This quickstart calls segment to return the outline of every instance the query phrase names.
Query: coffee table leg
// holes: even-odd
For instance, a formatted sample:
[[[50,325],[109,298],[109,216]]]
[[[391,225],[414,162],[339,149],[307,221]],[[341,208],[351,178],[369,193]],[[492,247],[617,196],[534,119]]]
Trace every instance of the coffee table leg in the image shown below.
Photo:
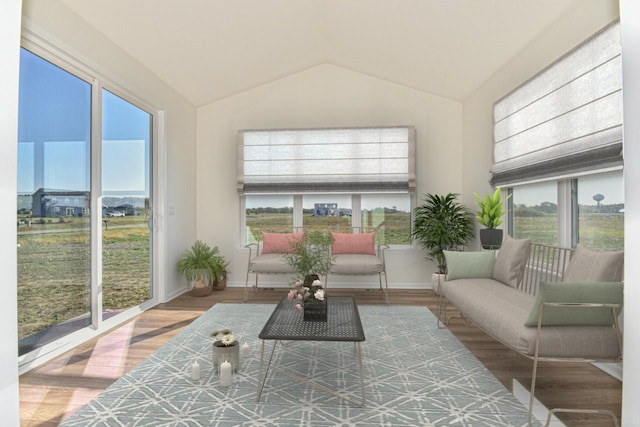
[[[361,347],[360,342],[355,342],[357,356],[360,372],[360,381],[361,385],[362,401],[362,406],[366,405],[365,404],[365,397],[364,378],[363,365]]]
[[[265,371],[264,378],[262,374],[264,363],[264,356],[265,340],[262,340],[261,347],[260,358],[259,379],[257,395],[257,402],[260,402],[261,396],[266,380],[275,350],[278,341],[274,341],[274,343]]]

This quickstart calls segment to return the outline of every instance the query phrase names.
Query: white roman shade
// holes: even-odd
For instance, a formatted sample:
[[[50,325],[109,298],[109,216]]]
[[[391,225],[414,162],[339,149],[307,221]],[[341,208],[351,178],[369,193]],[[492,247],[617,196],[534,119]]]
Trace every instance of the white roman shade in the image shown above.
[[[494,107],[494,162],[492,185],[508,185],[520,182],[575,175],[588,171],[602,170],[622,166],[622,129],[621,52],[619,22],[614,22],[497,102]]]
[[[336,128],[328,129],[250,130],[240,131],[238,137],[238,190],[240,194],[258,194],[359,193],[409,192],[415,190],[415,129],[410,126],[389,127]]]

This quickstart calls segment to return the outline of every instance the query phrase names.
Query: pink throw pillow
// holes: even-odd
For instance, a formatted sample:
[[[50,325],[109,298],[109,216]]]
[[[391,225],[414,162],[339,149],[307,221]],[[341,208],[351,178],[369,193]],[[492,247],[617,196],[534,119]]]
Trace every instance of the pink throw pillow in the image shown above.
[[[263,243],[262,254],[277,253],[293,253],[292,244],[294,242],[302,241],[304,234],[303,232],[293,233],[272,233],[262,232],[262,239]]]
[[[375,232],[370,233],[356,234],[338,233],[332,232],[332,255],[343,254],[363,254],[376,255],[374,244]]]

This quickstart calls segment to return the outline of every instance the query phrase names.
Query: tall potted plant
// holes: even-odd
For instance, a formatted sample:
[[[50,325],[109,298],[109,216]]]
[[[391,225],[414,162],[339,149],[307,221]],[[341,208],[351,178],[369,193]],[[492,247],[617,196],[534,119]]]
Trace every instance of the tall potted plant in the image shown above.
[[[449,193],[445,195],[426,194],[424,203],[414,209],[414,220],[411,235],[428,253],[429,257],[437,262],[438,268],[434,276],[434,291],[438,292],[437,285],[440,279],[440,275],[446,274],[446,261],[443,251],[456,249],[467,244],[473,237],[474,233],[473,220],[473,213],[464,205],[456,201],[457,194]]]
[[[476,218],[480,224],[486,228],[480,230],[480,238],[481,244],[484,249],[499,249],[503,239],[503,230],[496,228],[502,224],[502,218],[505,212],[501,195],[501,188],[497,186],[492,195],[487,194],[483,197],[474,192],[478,209],[476,213]],[[504,203],[508,200],[511,195],[505,198]]]
[[[197,296],[204,296],[209,294],[213,289],[215,283],[222,280],[226,272],[227,263],[222,255],[220,255],[218,247],[216,246],[212,248],[198,239],[189,249],[184,251],[177,263],[178,272],[184,275],[187,281],[192,295]]]

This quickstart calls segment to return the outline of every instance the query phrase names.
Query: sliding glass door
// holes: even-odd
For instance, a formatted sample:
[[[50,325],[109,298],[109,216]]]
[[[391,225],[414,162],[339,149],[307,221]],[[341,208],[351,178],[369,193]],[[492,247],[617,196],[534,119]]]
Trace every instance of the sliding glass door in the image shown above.
[[[25,49],[21,49],[18,150],[17,227],[19,352],[21,356],[48,345],[61,345],[63,337],[88,326],[100,330],[102,321],[153,298],[152,251],[152,180],[153,114],[112,92],[103,89],[99,81],[70,66],[63,68]]]
[[[108,317],[123,310],[141,304],[152,297],[151,278],[151,195],[150,188],[151,174],[150,170],[152,125],[152,115],[108,91],[102,90],[102,214],[104,227],[102,233],[102,241],[103,317]]]
[[[19,350],[22,355],[91,323],[90,293],[91,289],[90,223],[89,219],[90,185],[91,87],[89,83],[22,49],[20,77],[17,210],[18,298]]]

